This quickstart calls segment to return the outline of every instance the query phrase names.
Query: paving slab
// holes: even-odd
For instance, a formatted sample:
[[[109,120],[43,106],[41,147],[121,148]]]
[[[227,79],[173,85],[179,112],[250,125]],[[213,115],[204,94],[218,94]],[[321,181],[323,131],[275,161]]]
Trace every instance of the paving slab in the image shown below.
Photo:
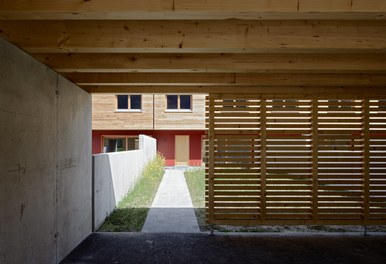
[[[167,169],[164,175],[157,192],[144,224],[142,232],[149,233],[195,233],[200,232],[190,196],[183,172],[179,170],[173,170]]]
[[[324,264],[328,263],[351,264],[359,263],[374,264],[386,264],[386,235],[372,235],[365,237],[360,234],[330,234],[326,235],[314,234],[260,234],[246,235],[242,233],[234,234],[218,234],[211,236],[205,233],[192,234],[170,233],[158,234],[137,232],[139,233],[95,233],[91,235],[74,250],[62,263],[66,264],[81,263],[101,263],[106,264],[137,263],[147,264],[160,263],[241,263],[286,264],[290,263],[307,264]]]

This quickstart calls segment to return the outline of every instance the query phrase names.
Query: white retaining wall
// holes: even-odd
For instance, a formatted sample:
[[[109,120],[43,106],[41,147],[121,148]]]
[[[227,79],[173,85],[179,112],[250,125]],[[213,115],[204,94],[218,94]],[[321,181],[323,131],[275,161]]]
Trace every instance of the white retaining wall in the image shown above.
[[[133,189],[140,177],[144,166],[156,156],[156,139],[143,135],[139,135],[139,150],[120,152],[98,154],[93,156],[94,168],[93,174],[94,184],[94,229],[98,229],[105,220],[108,215],[112,212],[127,193]]]

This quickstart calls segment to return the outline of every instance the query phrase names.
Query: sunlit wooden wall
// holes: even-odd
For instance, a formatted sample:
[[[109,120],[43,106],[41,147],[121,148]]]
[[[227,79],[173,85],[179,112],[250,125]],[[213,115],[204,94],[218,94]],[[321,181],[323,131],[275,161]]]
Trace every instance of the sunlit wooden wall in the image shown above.
[[[206,196],[207,222],[215,224],[244,225],[267,224],[386,224],[386,99],[364,95],[296,95],[269,95],[249,94],[241,95],[211,94],[206,101],[207,133]]]

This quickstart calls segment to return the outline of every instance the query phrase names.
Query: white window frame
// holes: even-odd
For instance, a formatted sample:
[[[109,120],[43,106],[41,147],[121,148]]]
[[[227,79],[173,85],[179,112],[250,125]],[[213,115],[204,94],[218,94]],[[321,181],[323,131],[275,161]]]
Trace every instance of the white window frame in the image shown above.
[[[192,113],[193,111],[193,95],[191,94],[166,94],[165,96],[166,104],[166,108],[165,112],[170,113]],[[182,95],[186,95],[190,96],[190,109],[180,109],[181,105],[180,104],[180,96]],[[171,95],[177,96],[177,109],[168,109],[167,106],[167,100],[168,96],[173,96]]]
[[[142,94],[116,94],[115,97],[115,108],[114,112],[121,113],[126,113],[130,112],[137,113],[141,113],[143,108],[143,105]],[[131,109],[131,95],[139,95],[141,98],[141,109]],[[128,97],[128,109],[118,109],[118,96],[120,96],[121,95],[127,95]]]

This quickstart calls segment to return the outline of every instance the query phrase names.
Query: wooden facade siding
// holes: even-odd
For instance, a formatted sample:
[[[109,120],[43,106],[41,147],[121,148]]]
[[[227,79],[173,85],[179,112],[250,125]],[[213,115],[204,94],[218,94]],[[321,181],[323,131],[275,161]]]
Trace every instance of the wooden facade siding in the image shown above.
[[[115,94],[92,94],[92,130],[133,130],[138,129],[146,130],[153,129],[153,96],[150,94],[142,94],[142,108],[141,112],[130,112],[130,110],[126,112],[122,111],[117,111],[117,102]]]
[[[212,224],[247,225],[268,224],[386,224],[386,97],[373,97],[369,95],[356,96],[344,95],[315,95],[311,98],[280,95],[264,95],[258,94],[242,95],[210,94],[206,101],[207,112],[206,121],[209,140],[206,144],[207,157],[206,172],[206,203],[207,221]]]
[[[155,94],[155,116],[154,120],[155,128],[164,130],[167,129],[180,129],[205,130],[205,95],[196,94],[192,95],[192,107],[191,111],[166,111],[167,106],[166,103],[166,94]]]
[[[155,104],[153,105],[153,94],[142,94],[142,108],[140,112],[132,111],[117,111],[116,94],[92,94],[92,126],[93,130],[179,130],[205,130],[205,95],[196,94],[192,96],[192,111],[167,111],[166,94],[158,94],[154,95],[154,100]]]

